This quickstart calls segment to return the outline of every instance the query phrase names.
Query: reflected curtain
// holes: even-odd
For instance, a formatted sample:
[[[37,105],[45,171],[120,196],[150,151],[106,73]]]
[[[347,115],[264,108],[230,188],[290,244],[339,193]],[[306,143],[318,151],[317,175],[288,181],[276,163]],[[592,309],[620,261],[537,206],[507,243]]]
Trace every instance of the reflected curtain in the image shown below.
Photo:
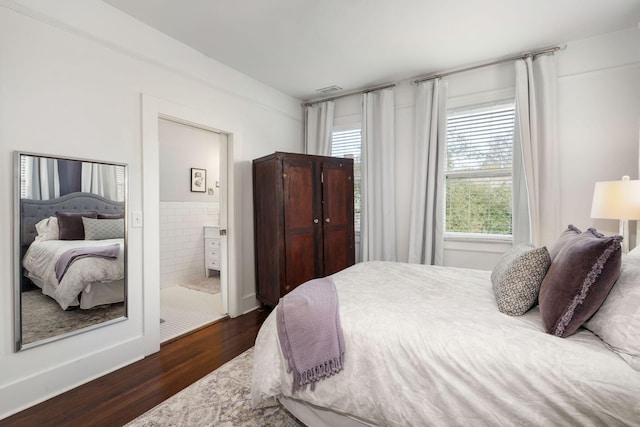
[[[60,183],[60,195],[62,196],[71,193],[81,191],[81,183],[82,163],[74,160],[57,159],[58,168],[58,172]]]
[[[94,163],[82,162],[82,191],[97,194],[110,200],[118,200],[116,168],[114,165],[107,165]]]
[[[60,196],[60,184],[58,170],[58,163],[56,159],[25,156],[22,165],[25,171],[25,175],[23,183],[24,187],[24,194],[27,199],[40,200],[49,200]]]
[[[408,262],[413,263],[443,265],[444,210],[443,201],[444,183],[443,174],[446,143],[446,84],[441,83],[439,78],[418,84],[416,90],[413,187],[412,192]]]
[[[513,168],[513,244],[530,243],[536,246],[549,245],[555,241],[561,230],[559,219],[559,171],[557,137],[557,71],[555,57],[551,55],[543,55],[534,59],[530,57],[516,61],[516,122],[514,135]]]
[[[309,154],[327,156],[331,156],[331,142],[333,129],[334,115],[334,108],[335,106],[333,101],[326,101],[306,106],[305,118],[306,122],[305,131],[305,152]]]
[[[395,213],[396,204],[395,191],[395,125],[394,120],[395,110],[393,89],[385,89],[375,92],[364,93],[362,100],[363,105],[362,132],[362,174],[361,223],[361,255],[362,261],[378,260],[389,261],[396,261],[396,246]]]

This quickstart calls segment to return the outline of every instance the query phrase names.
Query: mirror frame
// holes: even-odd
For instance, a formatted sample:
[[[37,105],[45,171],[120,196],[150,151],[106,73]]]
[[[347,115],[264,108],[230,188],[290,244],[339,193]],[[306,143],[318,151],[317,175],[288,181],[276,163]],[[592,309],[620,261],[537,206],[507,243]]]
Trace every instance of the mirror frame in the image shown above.
[[[122,163],[70,157],[39,153],[19,151],[14,151],[14,195],[13,199],[14,207],[13,211],[14,232],[13,237],[14,249],[13,253],[14,259],[13,267],[14,285],[14,301],[13,305],[14,315],[14,351],[17,352],[32,348],[107,326],[128,320],[128,221],[129,213],[128,164]],[[21,252],[22,236],[21,191],[21,156],[27,156],[61,160],[67,160],[124,167],[124,233],[123,246],[124,254],[123,258],[124,278],[123,284],[124,294],[124,312],[123,316],[108,320],[29,343],[24,344],[22,338],[22,265],[22,256]]]

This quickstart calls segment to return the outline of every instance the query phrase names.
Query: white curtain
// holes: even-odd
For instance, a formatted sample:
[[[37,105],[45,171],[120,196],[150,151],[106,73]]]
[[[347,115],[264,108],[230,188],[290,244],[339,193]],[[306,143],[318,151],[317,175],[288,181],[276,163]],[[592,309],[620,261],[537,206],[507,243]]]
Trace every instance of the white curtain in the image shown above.
[[[48,158],[25,156],[22,166],[25,171],[25,175],[23,185],[25,186],[24,192],[26,199],[39,200],[49,200],[60,196],[60,186],[57,160]]]
[[[362,141],[362,166],[361,233],[361,255],[362,261],[378,260],[387,261],[396,261],[396,245],[395,214],[396,203],[395,192],[395,125],[394,121],[395,109],[393,89],[385,89],[363,94]]]
[[[413,182],[408,261],[412,263],[443,265],[444,208],[443,203],[444,182],[443,173],[446,144],[446,84],[442,84],[438,78],[417,85],[416,92]]]
[[[331,142],[333,129],[334,115],[334,101],[326,101],[307,106],[305,118],[306,122],[305,131],[305,152],[309,154],[327,156],[331,156]]]
[[[531,243],[536,246],[549,245],[553,244],[561,231],[559,220],[559,169],[557,139],[557,70],[555,57],[551,55],[541,55],[534,60],[530,57],[516,61],[516,121],[514,137],[513,178],[513,243]]]
[[[81,187],[83,192],[93,193],[104,197],[110,200],[118,200],[117,181],[116,166],[85,162],[82,163],[82,176]]]

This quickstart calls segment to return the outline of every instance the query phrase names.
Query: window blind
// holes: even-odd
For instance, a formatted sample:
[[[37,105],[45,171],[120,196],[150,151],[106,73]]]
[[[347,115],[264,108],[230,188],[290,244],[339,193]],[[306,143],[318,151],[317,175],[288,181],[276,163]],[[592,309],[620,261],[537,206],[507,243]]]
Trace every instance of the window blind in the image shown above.
[[[354,161],[354,226],[356,233],[360,231],[361,183],[361,128],[335,131],[332,134],[331,154],[333,157],[352,158]]]
[[[360,162],[361,150],[361,129],[349,129],[351,130],[334,131],[332,135],[332,144],[331,155],[334,157],[343,157],[352,158],[356,161]]]
[[[126,187],[125,189],[126,184],[125,167],[123,166],[114,166],[116,171],[117,193],[117,201],[125,201],[126,193]]]
[[[497,107],[493,109],[467,112],[461,112],[447,116],[447,171],[454,171],[503,168],[511,168],[515,110],[513,105]]]
[[[512,153],[515,115],[515,106],[513,101],[479,106],[449,112],[447,119],[447,147],[445,179],[446,232],[454,232],[510,235],[512,231],[512,212],[511,208],[512,192]]]
[[[27,199],[27,178],[30,174],[29,167],[29,162],[27,162],[27,157],[21,154],[20,159],[20,187],[21,199]]]

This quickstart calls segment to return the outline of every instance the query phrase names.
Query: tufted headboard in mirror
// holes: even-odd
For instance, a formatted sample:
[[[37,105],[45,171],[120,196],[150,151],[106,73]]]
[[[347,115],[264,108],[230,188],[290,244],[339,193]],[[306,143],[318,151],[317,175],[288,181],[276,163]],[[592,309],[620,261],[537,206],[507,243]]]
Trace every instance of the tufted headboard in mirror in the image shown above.
[[[20,199],[20,211],[22,223],[21,259],[24,254],[26,249],[34,240],[37,234],[35,226],[40,220],[56,215],[56,212],[84,212],[93,211],[103,214],[120,214],[124,215],[125,210],[125,206],[124,202],[113,201],[92,193],[74,192],[55,199],[43,200]]]

